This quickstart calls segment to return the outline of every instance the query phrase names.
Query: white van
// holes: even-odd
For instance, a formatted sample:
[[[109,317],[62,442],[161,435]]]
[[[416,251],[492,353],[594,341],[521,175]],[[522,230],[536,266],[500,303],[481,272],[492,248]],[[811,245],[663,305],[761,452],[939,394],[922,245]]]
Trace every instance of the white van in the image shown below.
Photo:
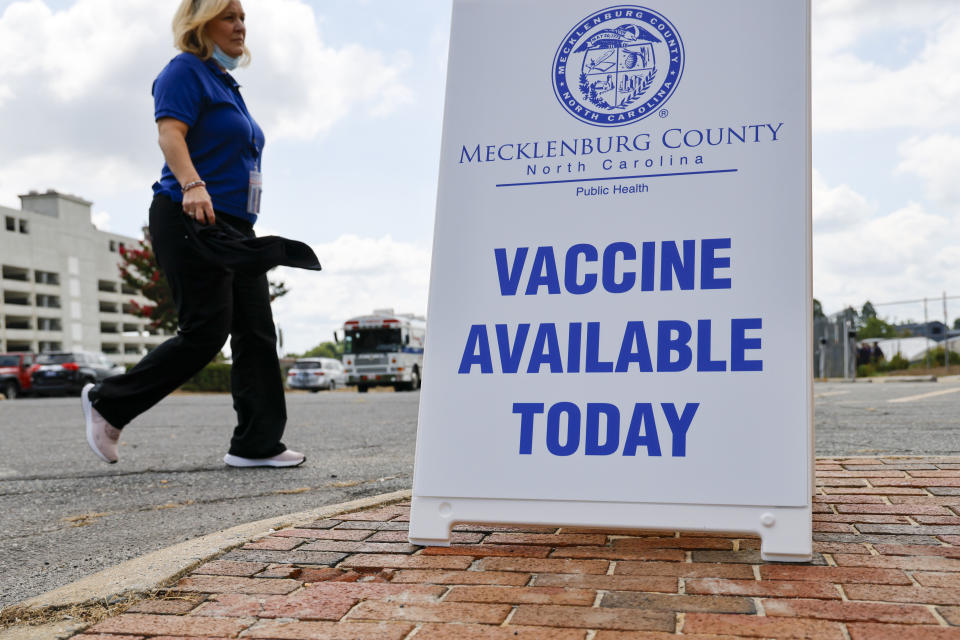
[[[287,377],[288,387],[292,389],[303,389],[316,392],[322,389],[333,390],[347,385],[347,377],[344,368],[340,361],[330,358],[316,357],[296,360],[293,367],[289,371]]]

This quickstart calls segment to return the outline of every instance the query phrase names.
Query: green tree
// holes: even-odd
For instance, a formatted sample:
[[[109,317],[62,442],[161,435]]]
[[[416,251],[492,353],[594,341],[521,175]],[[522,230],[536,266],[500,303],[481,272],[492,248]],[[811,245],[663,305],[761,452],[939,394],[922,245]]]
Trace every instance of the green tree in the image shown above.
[[[959,317],[954,320],[953,327],[954,330],[960,330],[960,317]]]
[[[269,280],[270,296],[270,300],[271,302],[289,293],[284,281],[277,281]]]
[[[822,305],[820,301],[814,298],[813,301],[813,317],[816,319],[825,317],[823,310]]]
[[[877,314],[874,307],[870,301],[864,302],[860,315],[861,321],[864,325],[870,319],[877,318]]]
[[[860,325],[860,320],[859,315],[855,308],[851,306],[849,306],[841,312],[844,320],[850,322],[854,328],[858,328]]]
[[[299,358],[322,357],[334,358],[340,360],[343,354],[343,344],[326,341],[319,344],[304,353],[300,355],[290,354],[291,357]]]
[[[897,329],[892,325],[878,317],[874,316],[865,320],[857,333],[857,338],[861,340],[866,339],[889,338],[894,338],[899,336]]]

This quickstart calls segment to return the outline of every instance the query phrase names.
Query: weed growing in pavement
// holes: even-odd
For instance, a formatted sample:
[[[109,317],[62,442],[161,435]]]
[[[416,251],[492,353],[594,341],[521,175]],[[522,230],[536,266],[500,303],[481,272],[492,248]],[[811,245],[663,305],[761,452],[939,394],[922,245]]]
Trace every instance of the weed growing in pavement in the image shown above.
[[[171,600],[197,600],[196,594],[186,594],[175,590],[162,589],[149,593],[136,593],[126,594],[122,597],[116,596],[107,601],[97,601],[63,607],[30,608],[13,606],[0,610],[0,631],[14,627],[31,627],[64,622],[74,622],[90,627],[108,618],[120,615],[135,605],[148,601]]]
[[[88,625],[92,625],[106,618],[118,615],[134,604],[133,600],[125,600],[116,603],[98,602],[73,605],[66,607],[55,607],[39,609],[33,609],[13,606],[0,611],[0,630],[22,626],[40,626],[53,623],[73,621]]]

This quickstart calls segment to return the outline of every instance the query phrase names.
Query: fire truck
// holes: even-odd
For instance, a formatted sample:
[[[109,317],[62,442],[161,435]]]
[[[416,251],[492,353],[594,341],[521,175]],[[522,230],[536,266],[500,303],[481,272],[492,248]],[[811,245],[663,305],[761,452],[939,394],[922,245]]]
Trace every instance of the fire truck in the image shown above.
[[[344,355],[343,362],[349,384],[356,385],[360,393],[365,393],[373,386],[391,386],[397,391],[411,391],[419,388],[422,377],[424,344],[426,324],[425,317],[408,314],[397,314],[391,309],[379,309],[371,314],[352,318],[345,322],[343,328]]]

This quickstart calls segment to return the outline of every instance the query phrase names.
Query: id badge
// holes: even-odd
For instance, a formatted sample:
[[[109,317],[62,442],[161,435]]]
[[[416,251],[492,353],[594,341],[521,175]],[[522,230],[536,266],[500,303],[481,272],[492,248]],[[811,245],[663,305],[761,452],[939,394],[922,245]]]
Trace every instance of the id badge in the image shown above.
[[[260,212],[262,189],[262,174],[258,171],[250,171],[247,207],[247,213],[259,216]]]

